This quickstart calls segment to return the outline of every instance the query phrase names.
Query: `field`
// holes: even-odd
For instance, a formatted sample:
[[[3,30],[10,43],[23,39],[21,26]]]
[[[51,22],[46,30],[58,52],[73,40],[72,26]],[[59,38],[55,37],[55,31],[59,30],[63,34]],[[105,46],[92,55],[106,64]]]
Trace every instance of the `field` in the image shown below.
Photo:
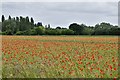
[[[2,77],[5,78],[117,78],[118,76],[118,66],[120,66],[120,64],[118,64],[118,37],[114,36],[107,36],[109,37],[103,36],[76,36],[2,36]]]

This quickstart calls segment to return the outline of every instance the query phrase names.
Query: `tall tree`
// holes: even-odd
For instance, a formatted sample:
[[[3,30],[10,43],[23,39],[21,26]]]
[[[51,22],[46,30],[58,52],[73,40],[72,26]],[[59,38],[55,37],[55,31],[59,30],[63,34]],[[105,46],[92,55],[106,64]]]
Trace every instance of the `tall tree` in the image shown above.
[[[34,24],[34,21],[32,17],[31,18],[31,23]]]
[[[31,19],[31,23],[30,24],[32,25],[30,25],[33,30],[34,26],[34,19],[31,17],[30,21]]]
[[[25,26],[25,20],[21,15],[20,17],[20,25],[19,29],[20,31],[24,31],[25,29],[24,30]]]
[[[50,29],[50,24],[48,24],[48,29]]]
[[[2,22],[6,21],[5,20],[5,18],[3,14],[2,16]]]
[[[26,20],[26,22],[29,23],[29,17],[27,15]]]
[[[11,16],[9,15],[8,19],[11,20]]]
[[[31,23],[30,24],[29,17],[27,15],[26,20],[26,24],[25,22],[26,29],[30,29],[33,28],[34,24],[33,23],[35,22]]]
[[[19,19],[19,17],[16,17],[16,30],[15,28],[16,32],[19,31],[20,24]]]
[[[20,22],[19,21],[19,17],[16,17],[16,21]]]
[[[20,18],[20,23],[22,21],[23,17],[21,15]]]
[[[5,21],[4,23],[5,19],[4,15],[2,15],[2,20],[1,18],[2,21],[0,29],[1,27],[1,31],[5,31],[5,26],[4,25]]]

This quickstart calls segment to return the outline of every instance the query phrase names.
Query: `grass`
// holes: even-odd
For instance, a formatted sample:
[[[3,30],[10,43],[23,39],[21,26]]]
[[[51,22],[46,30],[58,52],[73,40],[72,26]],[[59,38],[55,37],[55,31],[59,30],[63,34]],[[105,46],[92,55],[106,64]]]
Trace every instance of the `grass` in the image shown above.
[[[2,65],[3,63],[2,70],[2,77],[5,78],[116,78],[119,76],[118,73],[118,38],[117,36],[113,37],[111,36],[107,37],[97,36],[92,37],[88,36],[42,36],[2,36]]]

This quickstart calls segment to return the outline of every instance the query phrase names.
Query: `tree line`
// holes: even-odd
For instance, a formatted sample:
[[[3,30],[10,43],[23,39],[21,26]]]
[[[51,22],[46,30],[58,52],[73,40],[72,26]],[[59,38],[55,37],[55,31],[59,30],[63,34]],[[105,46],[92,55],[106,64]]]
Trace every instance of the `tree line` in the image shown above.
[[[0,34],[5,35],[120,35],[120,27],[112,25],[109,23],[101,22],[103,23],[97,24],[94,26],[88,26],[84,24],[73,23],[68,26],[69,28],[70,29],[58,27],[54,28],[51,28],[50,24],[44,26],[43,27],[42,22],[35,23],[33,18],[31,16],[30,19],[27,15],[27,17],[21,17],[23,16],[17,17],[13,17],[13,18],[9,15],[8,19],[5,19],[4,15],[2,15],[0,24],[1,28],[0,26],[1,33]]]

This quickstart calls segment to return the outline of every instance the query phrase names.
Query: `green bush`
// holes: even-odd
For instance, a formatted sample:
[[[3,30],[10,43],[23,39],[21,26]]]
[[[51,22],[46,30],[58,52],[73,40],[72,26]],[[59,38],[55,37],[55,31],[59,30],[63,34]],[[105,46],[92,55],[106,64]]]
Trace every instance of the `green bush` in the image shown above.
[[[47,29],[45,32],[45,34],[50,35],[61,35],[61,30],[57,29]]]
[[[69,29],[63,29],[61,33],[63,35],[73,35],[74,33],[74,31]]]
[[[38,26],[40,27],[35,27],[34,29],[37,35],[41,35],[45,34],[45,28],[42,26]],[[33,30],[33,32],[34,32],[34,31]]]
[[[6,32],[0,32],[0,35],[7,35]]]
[[[20,31],[16,32],[16,35],[24,35],[24,32],[23,31]]]

